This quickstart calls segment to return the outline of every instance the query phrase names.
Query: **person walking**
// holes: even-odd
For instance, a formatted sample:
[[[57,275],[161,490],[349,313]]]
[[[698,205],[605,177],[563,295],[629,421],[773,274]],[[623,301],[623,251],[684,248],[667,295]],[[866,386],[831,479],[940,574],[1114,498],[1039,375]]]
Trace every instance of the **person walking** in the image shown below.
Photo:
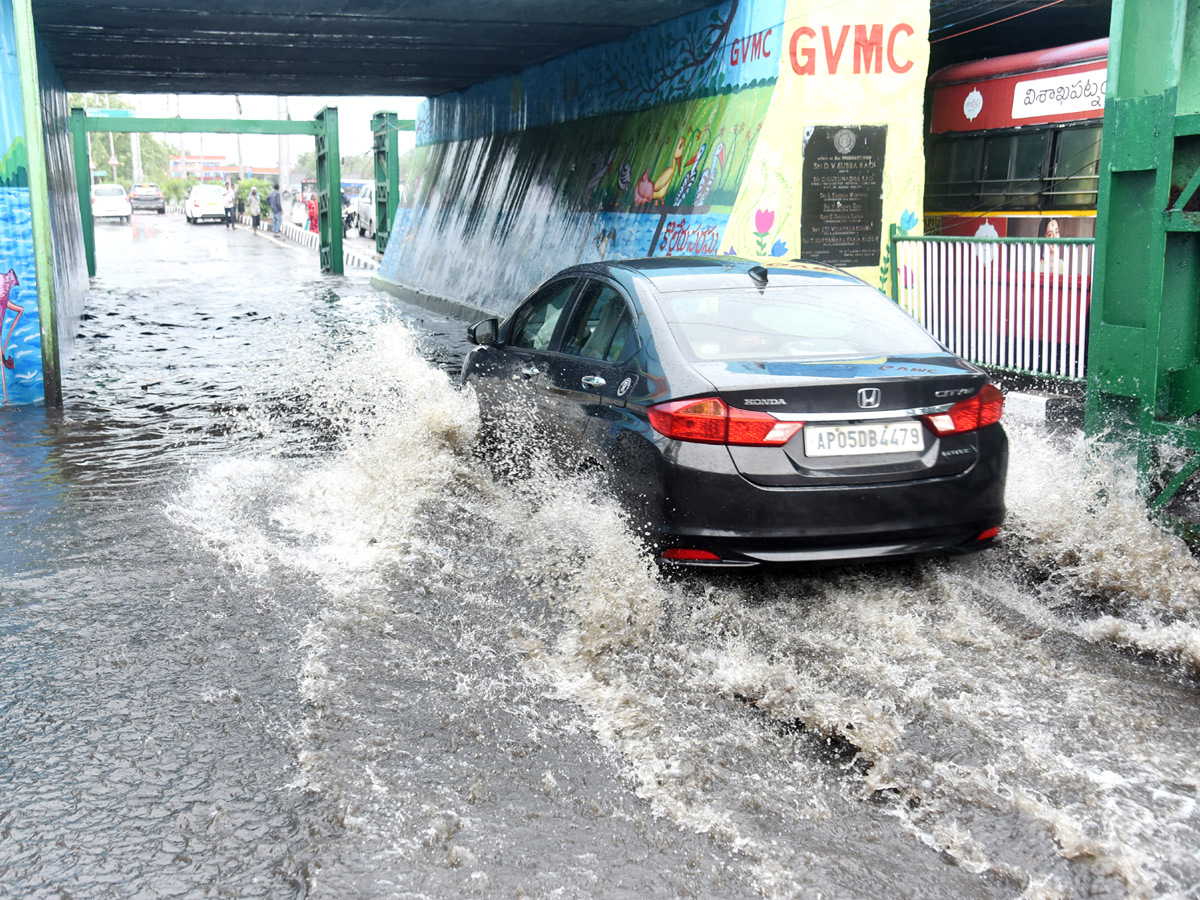
[[[236,193],[230,183],[226,181],[223,199],[225,214],[225,223],[227,228],[235,228],[235,211],[237,199]]]
[[[278,182],[273,182],[273,189],[267,197],[267,203],[273,217],[272,235],[278,237],[281,231],[283,213],[281,196],[279,190]]]
[[[250,215],[252,224],[253,233],[257,235],[260,223],[261,203],[256,187],[252,187],[246,202],[246,212]]]
[[[307,204],[309,230],[313,232],[318,232],[318,205],[315,193],[310,193]]]

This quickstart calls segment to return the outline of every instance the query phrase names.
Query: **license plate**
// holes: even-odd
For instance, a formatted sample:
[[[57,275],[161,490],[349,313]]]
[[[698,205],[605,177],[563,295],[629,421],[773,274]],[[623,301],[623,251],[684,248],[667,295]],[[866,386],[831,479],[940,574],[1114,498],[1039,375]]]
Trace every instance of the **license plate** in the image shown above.
[[[924,449],[924,428],[920,423],[912,421],[899,422],[871,423],[826,426],[818,425],[806,425],[803,431],[805,452],[808,457],[818,457],[919,452]]]

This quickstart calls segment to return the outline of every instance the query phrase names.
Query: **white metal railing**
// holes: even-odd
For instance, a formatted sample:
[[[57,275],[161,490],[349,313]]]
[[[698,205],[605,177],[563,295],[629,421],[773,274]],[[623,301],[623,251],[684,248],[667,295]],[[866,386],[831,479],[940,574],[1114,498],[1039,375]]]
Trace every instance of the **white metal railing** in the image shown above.
[[[974,363],[1067,379],[1084,379],[1094,250],[1091,239],[1043,240],[922,237],[894,236],[893,240],[894,280],[894,300],[951,350]]]

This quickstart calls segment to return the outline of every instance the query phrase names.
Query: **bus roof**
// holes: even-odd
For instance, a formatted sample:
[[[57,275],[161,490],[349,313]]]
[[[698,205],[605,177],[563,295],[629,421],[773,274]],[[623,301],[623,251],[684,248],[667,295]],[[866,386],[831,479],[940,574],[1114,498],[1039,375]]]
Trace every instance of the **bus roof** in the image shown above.
[[[930,77],[929,84],[934,87],[980,81],[1078,64],[1107,58],[1109,46],[1108,37],[1084,42],[957,64],[940,69]]]

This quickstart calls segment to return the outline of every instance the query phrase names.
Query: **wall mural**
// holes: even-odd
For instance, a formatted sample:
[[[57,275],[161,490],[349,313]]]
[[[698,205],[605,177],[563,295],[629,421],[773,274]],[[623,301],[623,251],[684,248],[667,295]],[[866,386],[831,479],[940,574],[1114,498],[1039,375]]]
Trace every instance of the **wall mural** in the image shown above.
[[[914,227],[923,192],[922,104],[928,61],[928,5],[920,0],[848,0],[835,6],[813,0],[731,0],[718,6],[646,30],[626,41],[597,47],[424,104],[419,117],[410,206],[400,209],[380,271],[381,280],[504,315],[546,276],[574,262],[637,256],[734,254],[759,258],[806,258],[846,266],[857,275],[883,284],[888,268],[886,234],[893,223]]]
[[[40,327],[37,300],[25,139],[21,117],[22,104],[11,0],[0,0],[0,160],[0,251],[0,405],[41,402],[44,398]]]

